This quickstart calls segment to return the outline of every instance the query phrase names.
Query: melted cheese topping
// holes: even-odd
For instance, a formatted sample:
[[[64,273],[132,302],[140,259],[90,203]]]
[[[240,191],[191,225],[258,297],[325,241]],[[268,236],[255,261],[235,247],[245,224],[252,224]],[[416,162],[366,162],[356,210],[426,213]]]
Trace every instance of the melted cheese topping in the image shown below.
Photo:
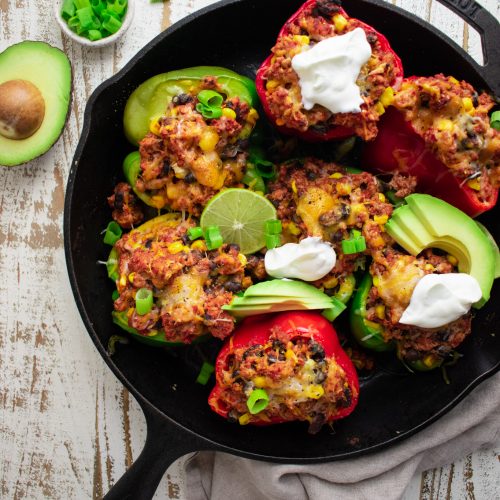
[[[335,207],[337,202],[334,197],[322,189],[315,187],[311,187],[298,199],[296,214],[302,219],[312,236],[322,236],[323,232],[322,226],[319,221],[320,216],[326,212],[330,211]]]

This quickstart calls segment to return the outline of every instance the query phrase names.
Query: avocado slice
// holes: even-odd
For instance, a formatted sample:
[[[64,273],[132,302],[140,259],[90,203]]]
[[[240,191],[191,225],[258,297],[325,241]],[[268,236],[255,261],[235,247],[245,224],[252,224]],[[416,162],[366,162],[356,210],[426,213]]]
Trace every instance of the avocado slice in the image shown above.
[[[393,215],[386,225],[386,230],[395,240],[399,244],[415,256],[426,248],[440,248],[457,258],[459,271],[470,275],[477,279],[483,294],[483,298],[473,306],[479,309],[489,299],[495,273],[496,257],[492,244],[474,220],[455,207],[433,196],[422,194],[413,194],[405,198],[407,205],[400,207],[394,211]]]
[[[71,96],[72,76],[71,66],[67,57],[62,51],[43,42],[26,41],[9,47],[0,54],[0,166],[14,166],[27,162],[41,155],[51,148],[61,134],[67,118]]]
[[[478,226],[488,238],[492,246],[493,250],[495,254],[495,279],[500,278],[500,253],[499,248],[494,238],[487,228],[481,223],[477,221],[475,221]]]
[[[274,279],[272,280],[264,281],[251,286],[245,291],[243,297],[258,297],[265,296],[282,298],[283,297],[288,297],[315,298],[322,300],[326,297],[327,301],[329,298],[327,295],[317,288],[304,282],[286,279]]]

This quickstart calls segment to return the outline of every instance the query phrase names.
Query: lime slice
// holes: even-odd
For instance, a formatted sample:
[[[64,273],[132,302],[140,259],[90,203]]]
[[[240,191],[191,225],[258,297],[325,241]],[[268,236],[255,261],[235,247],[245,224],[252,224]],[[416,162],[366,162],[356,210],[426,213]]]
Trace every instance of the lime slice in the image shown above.
[[[204,230],[210,226],[218,226],[225,243],[233,243],[239,245],[240,251],[245,254],[252,254],[265,246],[265,222],[276,217],[276,211],[273,205],[264,197],[250,190],[233,188],[222,191],[210,200],[203,211],[200,221],[200,225]]]

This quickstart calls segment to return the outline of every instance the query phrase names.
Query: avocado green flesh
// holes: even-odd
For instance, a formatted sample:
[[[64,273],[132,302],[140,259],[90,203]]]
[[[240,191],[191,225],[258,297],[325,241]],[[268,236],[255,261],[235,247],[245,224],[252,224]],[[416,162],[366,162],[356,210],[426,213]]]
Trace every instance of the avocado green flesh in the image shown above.
[[[256,99],[255,91],[250,89],[255,86],[252,81],[228,69],[217,67],[196,67],[156,75],[142,83],[131,95],[126,104],[123,117],[125,135],[131,143],[137,145],[149,131],[150,122],[164,114],[172,98],[182,93],[187,93],[191,87],[201,80],[204,76],[214,74],[224,91],[226,84],[243,99],[251,105],[255,105]]]
[[[394,211],[393,215],[386,225],[386,230],[395,240],[399,244],[413,255],[417,255],[426,248],[440,248],[457,258],[459,271],[474,276],[481,287],[483,298],[473,306],[479,309],[489,299],[495,273],[496,257],[492,244],[474,220],[456,208],[445,202],[429,195],[413,194],[406,198],[407,205],[400,207]]]
[[[315,298],[322,300],[328,300],[328,296],[314,286],[300,281],[275,279],[273,280],[265,281],[251,286],[246,290],[243,297],[260,297],[265,296],[281,298],[286,297]]]
[[[31,160],[46,152],[58,140],[66,121],[71,95],[72,75],[71,66],[67,57],[62,51],[43,42],[25,41],[7,48],[4,52],[0,53],[0,84],[17,79],[29,81],[38,88],[45,102],[45,114],[40,128],[31,136],[25,139],[19,140],[8,139],[0,135],[0,165],[7,166],[14,166]]]
[[[481,230],[488,238],[492,246],[493,250],[495,254],[495,279],[500,278],[500,253],[499,248],[494,238],[487,228],[481,223],[477,221],[475,221],[478,226]]]
[[[310,307],[300,302],[283,302],[281,303],[268,304],[268,306],[263,305],[247,306],[238,307],[233,309],[231,306],[223,306],[222,309],[225,310],[238,317],[244,317],[259,314],[263,314],[296,310],[306,310],[327,309],[327,307]]]

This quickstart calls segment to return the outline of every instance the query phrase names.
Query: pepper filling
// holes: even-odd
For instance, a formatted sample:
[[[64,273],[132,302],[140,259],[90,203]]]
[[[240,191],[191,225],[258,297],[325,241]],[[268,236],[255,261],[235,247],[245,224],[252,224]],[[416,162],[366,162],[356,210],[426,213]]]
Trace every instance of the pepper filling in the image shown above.
[[[193,87],[192,92],[180,94],[173,98],[164,115],[150,124],[150,131],[140,143],[141,165],[141,172],[136,182],[136,189],[149,195],[153,206],[160,208],[167,206],[174,210],[184,210],[193,215],[199,215],[207,201],[223,187],[236,186],[241,182],[246,167],[248,139],[258,118],[257,112],[246,103],[237,97],[227,98],[223,93],[215,77],[205,77],[201,82],[199,87]],[[214,90],[222,95],[221,116],[216,118],[208,118],[199,109],[201,104],[197,98],[201,90]]]
[[[371,140],[376,136],[379,117],[384,111],[384,96],[391,92],[396,78],[395,69],[396,62],[394,54],[382,46],[377,33],[355,18],[345,18],[336,2],[318,0],[316,4],[307,8],[292,22],[288,24],[286,34],[281,36],[272,50],[273,54],[269,66],[263,75],[266,82],[266,97],[272,115],[277,117],[276,124],[303,132],[312,129],[322,134],[336,125],[352,129],[355,134],[366,140]],[[292,69],[292,58],[323,40],[350,32],[357,28],[364,29],[372,54],[367,63],[362,66],[356,81],[363,101],[361,112],[349,113],[333,113],[317,103],[310,111],[304,108],[298,74]]]
[[[222,373],[220,384],[222,389],[219,395],[219,403],[230,408],[228,418],[243,425],[256,422],[268,422],[300,420],[309,422],[309,433],[317,433],[325,423],[333,419],[340,409],[350,407],[353,395],[344,371],[333,359],[326,357],[323,347],[312,338],[297,337],[292,338],[275,329],[266,344],[237,348],[228,356],[226,369]],[[269,398],[269,403],[265,409],[256,414],[249,413],[246,401],[256,388],[265,390]]]
[[[445,164],[465,185],[474,190],[481,201],[487,201],[491,198],[493,189],[500,187],[500,132],[491,127],[488,113],[494,105],[493,99],[486,93],[478,94],[470,84],[440,74],[433,77],[421,77],[404,81],[401,90],[395,93],[392,105],[402,112],[406,120],[411,122],[413,127],[441,162]]]

